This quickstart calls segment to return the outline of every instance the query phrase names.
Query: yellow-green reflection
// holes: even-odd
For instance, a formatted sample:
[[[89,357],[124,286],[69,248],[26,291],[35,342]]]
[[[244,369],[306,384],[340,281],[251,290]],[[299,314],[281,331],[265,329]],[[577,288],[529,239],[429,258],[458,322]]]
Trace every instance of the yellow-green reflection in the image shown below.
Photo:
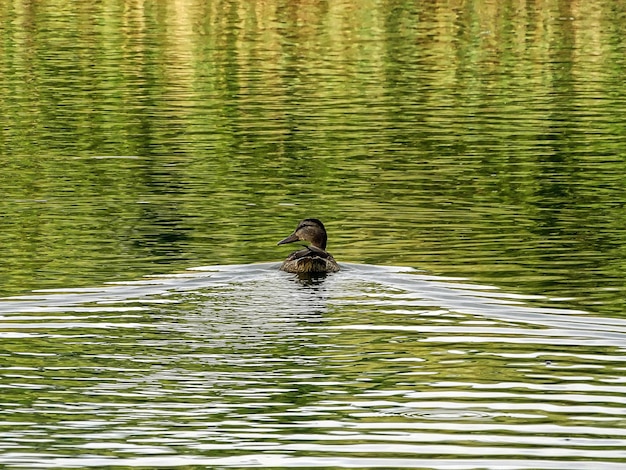
[[[0,8],[0,110],[4,123],[0,138],[3,293],[46,287],[88,285],[199,265],[278,260],[287,253],[274,244],[302,216],[322,217],[330,230],[330,249],[340,261],[417,266],[436,273],[461,275],[533,293],[582,298],[581,303],[602,303],[607,310],[620,312],[624,273],[624,103],[623,4],[616,1],[588,2],[310,2],[4,2]]]

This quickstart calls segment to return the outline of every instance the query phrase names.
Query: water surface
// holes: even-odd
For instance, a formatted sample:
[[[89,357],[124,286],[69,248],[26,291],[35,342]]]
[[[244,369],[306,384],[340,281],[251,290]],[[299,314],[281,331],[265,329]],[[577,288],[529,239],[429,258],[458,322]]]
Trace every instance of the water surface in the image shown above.
[[[0,313],[0,376],[3,437],[0,466],[33,468],[181,466],[507,468],[621,468],[623,464],[625,240],[623,174],[626,151],[625,12],[623,1],[471,2],[293,1],[11,2],[0,4],[0,189]],[[290,248],[276,246],[304,216],[322,218],[329,231],[331,252],[346,269],[315,284],[301,284],[275,268]]]
[[[594,317],[581,311],[533,306],[533,301],[495,289],[407,270],[347,264],[341,272],[307,284],[267,264],[201,268],[179,275],[89,289],[74,289],[13,298],[1,302],[3,355],[10,360],[0,372],[6,428],[0,459],[8,468],[137,467],[294,467],[560,468],[572,461],[579,468],[618,468],[625,460],[626,389],[624,383],[626,321]]]

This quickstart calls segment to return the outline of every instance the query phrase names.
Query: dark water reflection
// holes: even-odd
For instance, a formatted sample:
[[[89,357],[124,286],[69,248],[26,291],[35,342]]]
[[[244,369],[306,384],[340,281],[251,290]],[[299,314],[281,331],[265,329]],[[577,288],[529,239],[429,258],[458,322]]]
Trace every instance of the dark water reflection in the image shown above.
[[[102,289],[77,289],[4,300],[0,305],[4,356],[11,359],[0,371],[6,432],[2,442],[0,460],[8,467],[95,467],[246,466],[490,468],[560,468],[570,460],[579,468],[616,468],[624,459],[624,349],[626,345],[626,322],[599,318],[581,312],[533,306],[533,300],[454,280],[366,265],[345,265],[343,271],[315,284],[303,285],[271,264],[205,268],[182,275],[110,286]]]
[[[0,296],[33,296],[1,302],[0,384],[5,428],[0,466],[260,466],[498,468],[622,468],[623,460],[624,239],[624,158],[626,154],[625,11],[620,0],[596,2],[291,2],[190,1],[186,2],[5,2],[0,5],[0,188]],[[287,250],[274,245],[303,217],[320,217],[330,230],[330,252],[349,269],[313,283],[299,283],[265,263],[285,258]],[[214,265],[213,273],[184,273],[188,267]],[[424,271],[404,275],[392,266],[410,266]],[[156,281],[137,281],[147,275],[169,275]]]

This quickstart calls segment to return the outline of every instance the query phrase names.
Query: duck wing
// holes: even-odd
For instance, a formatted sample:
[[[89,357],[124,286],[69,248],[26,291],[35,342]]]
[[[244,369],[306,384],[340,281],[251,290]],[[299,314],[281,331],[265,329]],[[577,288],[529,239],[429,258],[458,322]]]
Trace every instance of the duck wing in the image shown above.
[[[293,260],[307,257],[319,257],[325,259],[332,258],[332,256],[326,251],[314,246],[308,246],[301,250],[292,253],[288,258]]]

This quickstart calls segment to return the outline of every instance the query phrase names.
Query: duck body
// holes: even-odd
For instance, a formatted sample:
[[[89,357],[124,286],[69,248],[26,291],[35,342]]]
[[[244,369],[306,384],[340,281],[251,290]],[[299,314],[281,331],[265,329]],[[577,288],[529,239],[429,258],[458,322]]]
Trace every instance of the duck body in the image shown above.
[[[280,269],[287,272],[308,274],[338,272],[341,269],[331,254],[325,250],[327,242],[327,234],[323,223],[317,219],[304,219],[298,225],[295,231],[289,236],[277,243],[280,245],[300,241],[309,241],[311,245],[295,252],[291,253],[281,265]]]
[[[282,264],[280,270],[292,273],[321,273],[336,272],[340,270],[339,266],[331,254],[323,250],[318,251],[309,246],[292,253]]]

